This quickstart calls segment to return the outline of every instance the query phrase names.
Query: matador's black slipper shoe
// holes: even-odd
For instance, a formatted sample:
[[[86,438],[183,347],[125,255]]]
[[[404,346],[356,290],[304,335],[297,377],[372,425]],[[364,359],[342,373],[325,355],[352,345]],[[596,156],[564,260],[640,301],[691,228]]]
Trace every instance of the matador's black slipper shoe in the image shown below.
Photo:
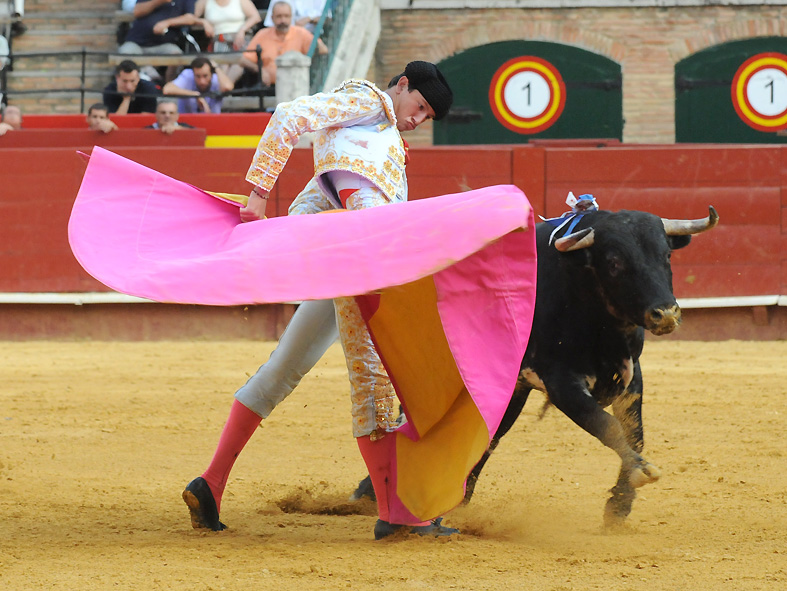
[[[219,515],[213,494],[205,480],[201,477],[197,477],[189,483],[183,492],[182,496],[190,511],[192,527],[196,529],[209,529],[215,531],[220,531],[226,529],[225,525],[219,521]]]
[[[375,541],[392,535],[401,531],[405,533],[425,536],[442,537],[461,533],[457,528],[450,528],[442,525],[442,516],[432,521],[429,525],[417,526],[411,526],[394,524],[378,519],[374,529]]]

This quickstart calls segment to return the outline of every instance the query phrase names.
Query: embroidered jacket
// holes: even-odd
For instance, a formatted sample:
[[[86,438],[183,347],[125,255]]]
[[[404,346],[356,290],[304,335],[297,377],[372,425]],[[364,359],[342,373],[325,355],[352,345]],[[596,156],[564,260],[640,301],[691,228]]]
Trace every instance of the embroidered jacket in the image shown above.
[[[246,179],[270,192],[302,133],[316,132],[313,144],[315,175],[322,190],[330,194],[330,187],[319,181],[325,172],[341,170],[356,173],[370,181],[391,201],[406,199],[405,160],[405,148],[396,126],[396,119],[391,98],[369,81],[348,80],[331,93],[321,93],[296,99],[278,106],[260,140]]]

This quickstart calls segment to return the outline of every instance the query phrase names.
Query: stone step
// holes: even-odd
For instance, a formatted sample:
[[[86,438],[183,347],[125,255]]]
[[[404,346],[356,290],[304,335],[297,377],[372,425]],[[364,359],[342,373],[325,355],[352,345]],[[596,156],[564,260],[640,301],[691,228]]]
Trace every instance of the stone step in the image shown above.
[[[66,14],[73,11],[84,12],[113,12],[119,9],[121,5],[120,0],[25,0],[25,18],[32,16],[38,13],[44,13],[55,12],[61,14]]]
[[[62,54],[49,53],[14,55],[13,72],[20,74],[42,71],[55,71],[65,69],[81,69],[83,60],[81,52]],[[103,53],[89,53],[85,55],[84,63],[86,69],[102,69],[110,72],[111,67],[109,64],[107,54]]]
[[[26,34],[43,30],[56,30],[63,27],[68,28],[88,28],[93,24],[108,26],[117,24],[114,13],[115,12],[103,14],[92,11],[83,13],[72,11],[65,14],[51,13],[41,13],[33,15],[25,15],[24,22],[28,28]]]
[[[81,109],[82,100],[79,93],[68,94],[60,93],[48,93],[41,95],[16,95],[13,99],[13,104],[20,107],[24,114],[70,114],[83,112]],[[86,92],[84,100],[85,110],[92,104],[101,101],[101,92]]]
[[[17,53],[24,53],[38,51],[60,51],[77,50],[83,47],[89,50],[98,51],[113,51],[118,47],[114,29],[99,30],[75,30],[56,35],[30,35],[26,34],[14,40],[13,51]]]
[[[47,76],[19,78],[8,76],[7,93],[9,97],[13,98],[16,92],[49,91],[71,91],[78,92],[82,83],[82,77],[80,73],[74,73],[64,72],[64,73],[52,76]],[[86,89],[101,90],[111,81],[111,77],[99,72],[84,76],[84,85]]]

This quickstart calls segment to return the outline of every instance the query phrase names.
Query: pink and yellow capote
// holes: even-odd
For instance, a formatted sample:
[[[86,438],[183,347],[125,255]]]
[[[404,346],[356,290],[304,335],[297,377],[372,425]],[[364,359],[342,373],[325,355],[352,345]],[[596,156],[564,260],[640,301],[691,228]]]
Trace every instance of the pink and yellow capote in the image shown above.
[[[532,208],[523,193],[515,186],[500,186],[332,215],[290,216],[240,224],[238,209],[246,197],[210,193],[97,147],[90,158],[69,222],[69,239],[74,255],[87,272],[112,290],[161,302],[228,306],[355,296],[379,353],[405,411],[407,421],[388,437],[399,507],[391,507],[392,519],[398,512],[426,520],[442,515],[462,501],[466,476],[480,458],[499,425],[514,388],[531,329],[536,287],[536,250]]]

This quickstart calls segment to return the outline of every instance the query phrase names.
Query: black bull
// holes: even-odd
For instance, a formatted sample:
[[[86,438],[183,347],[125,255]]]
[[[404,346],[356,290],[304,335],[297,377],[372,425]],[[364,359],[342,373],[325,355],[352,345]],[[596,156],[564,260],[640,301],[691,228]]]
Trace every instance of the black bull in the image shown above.
[[[668,334],[679,326],[681,313],[672,290],[671,252],[689,244],[692,235],[712,228],[719,222],[717,212],[710,206],[709,217],[697,220],[668,220],[640,211],[598,211],[585,213],[570,236],[553,239],[554,225],[537,224],[538,279],[533,328],[512,399],[488,449],[468,478],[465,502],[469,501],[483,466],[520,414],[532,389],[543,391],[551,403],[577,424],[619,455],[622,466],[605,508],[605,525],[612,526],[622,523],[630,512],[638,487],[657,480],[661,472],[641,455],[644,444],[642,418],[643,383],[639,359],[643,348],[645,328],[656,335]],[[368,476],[352,496],[374,495]],[[612,406],[611,414],[603,409]]]

